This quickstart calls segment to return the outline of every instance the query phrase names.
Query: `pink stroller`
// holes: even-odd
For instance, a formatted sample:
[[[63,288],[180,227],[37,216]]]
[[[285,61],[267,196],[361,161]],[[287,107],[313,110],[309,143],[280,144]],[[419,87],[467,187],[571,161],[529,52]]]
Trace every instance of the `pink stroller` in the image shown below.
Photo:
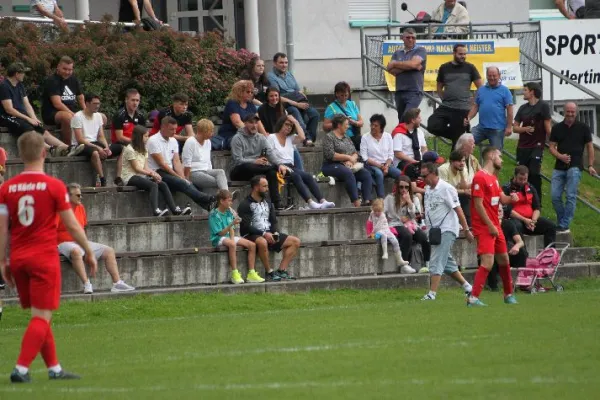
[[[532,294],[539,292],[543,292],[553,289],[557,291],[564,291],[564,286],[555,283],[555,279],[557,274],[558,268],[561,264],[565,251],[570,247],[570,243],[558,242],[550,244],[534,258],[527,259],[525,268],[518,268],[518,272],[515,284],[515,289],[520,289],[524,291],[528,291]],[[551,286],[544,286],[543,283],[545,281],[549,282]]]

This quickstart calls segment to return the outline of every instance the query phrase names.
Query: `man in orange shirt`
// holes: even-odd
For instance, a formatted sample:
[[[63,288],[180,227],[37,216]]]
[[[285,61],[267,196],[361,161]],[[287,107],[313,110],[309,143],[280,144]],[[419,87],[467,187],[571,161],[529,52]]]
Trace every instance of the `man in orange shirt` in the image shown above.
[[[75,271],[80,278],[84,285],[84,294],[93,294],[93,287],[86,274],[84,260],[85,252],[73,239],[62,222],[58,220],[58,247],[59,253],[68,259],[71,263]],[[90,241],[90,246],[95,255],[96,260],[104,260],[106,269],[113,281],[112,292],[123,292],[136,290],[135,288],[127,284],[120,279],[114,249],[104,245]],[[70,204],[77,220],[84,229],[87,224],[87,218],[85,209],[81,201],[81,188],[79,184],[72,183],[67,186],[69,192]],[[96,274],[97,267],[91,269],[90,274],[94,278]]]

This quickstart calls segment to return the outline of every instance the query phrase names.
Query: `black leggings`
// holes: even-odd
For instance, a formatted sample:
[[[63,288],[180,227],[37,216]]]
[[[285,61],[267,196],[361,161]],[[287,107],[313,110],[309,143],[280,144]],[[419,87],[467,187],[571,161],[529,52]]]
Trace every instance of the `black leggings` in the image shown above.
[[[277,209],[277,207],[281,206],[281,197],[279,191],[279,185],[277,177],[277,170],[275,166],[271,165],[266,166],[252,163],[244,163],[235,167],[230,173],[231,179],[237,181],[248,181],[253,177],[259,175],[264,175],[268,181],[269,189],[269,194],[271,201]]]
[[[293,183],[296,189],[302,198],[307,202],[314,196],[316,201],[319,202],[323,199],[322,193],[321,193],[317,183],[314,178],[310,174],[298,169],[291,167],[292,171],[290,177],[290,179]]]
[[[403,226],[394,226],[398,234],[397,236],[402,254],[403,259],[410,262],[412,255],[412,248],[413,240],[421,245],[424,261],[427,262],[430,260],[431,250],[431,246],[428,240],[427,234],[423,231],[421,229],[417,229],[413,235],[407,228]]]
[[[142,190],[149,192],[149,200],[153,212],[160,207],[158,205],[159,197],[159,190],[162,195],[170,211],[173,212],[177,208],[168,185],[163,181],[158,183],[146,177],[135,175],[128,180],[127,185],[136,187]]]

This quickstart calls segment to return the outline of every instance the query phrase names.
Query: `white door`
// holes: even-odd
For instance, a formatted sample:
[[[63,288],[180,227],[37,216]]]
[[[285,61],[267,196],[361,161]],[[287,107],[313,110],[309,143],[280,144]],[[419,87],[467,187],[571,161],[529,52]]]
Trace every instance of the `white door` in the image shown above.
[[[234,0],[167,0],[167,14],[169,17],[169,23],[173,29],[184,32],[195,32],[199,33],[217,30],[224,32],[227,37],[235,38]]]

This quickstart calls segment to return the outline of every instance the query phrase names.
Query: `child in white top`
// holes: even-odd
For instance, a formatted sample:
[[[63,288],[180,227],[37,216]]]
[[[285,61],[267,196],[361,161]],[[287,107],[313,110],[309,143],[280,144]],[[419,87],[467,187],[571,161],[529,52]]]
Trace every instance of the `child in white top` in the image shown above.
[[[383,199],[375,199],[372,203],[371,209],[372,209],[367,221],[367,234],[380,240],[381,245],[383,252],[382,259],[388,259],[387,242],[389,241],[392,245],[396,260],[397,266],[402,267],[407,266],[409,263],[402,258],[399,243],[396,237],[391,231],[386,217],[384,211]],[[372,224],[372,229],[370,229],[370,224]]]

